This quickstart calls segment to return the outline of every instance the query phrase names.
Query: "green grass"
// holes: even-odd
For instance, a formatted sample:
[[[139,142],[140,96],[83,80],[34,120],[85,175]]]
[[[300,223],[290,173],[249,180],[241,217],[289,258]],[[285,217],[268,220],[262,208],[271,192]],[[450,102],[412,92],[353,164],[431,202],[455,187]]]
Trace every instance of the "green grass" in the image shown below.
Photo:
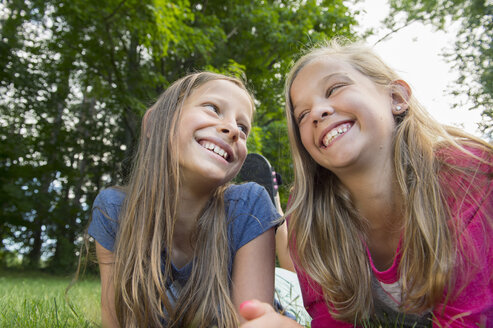
[[[68,303],[65,297],[65,290],[71,281],[71,277],[53,275],[41,272],[29,271],[4,271],[0,270],[0,327],[31,328],[46,327],[55,328],[84,327],[89,328],[100,327],[100,286],[99,277],[87,277],[78,281],[68,292]],[[363,328],[401,328],[399,324],[389,325],[368,322],[363,324]],[[310,323],[306,323],[308,328]]]
[[[0,327],[25,327],[29,328],[40,327],[100,327],[100,284],[98,278],[86,278],[77,282],[68,292],[68,303],[65,297],[65,290],[71,281],[71,277],[63,276],[55,276],[39,272],[32,272],[0,271]]]

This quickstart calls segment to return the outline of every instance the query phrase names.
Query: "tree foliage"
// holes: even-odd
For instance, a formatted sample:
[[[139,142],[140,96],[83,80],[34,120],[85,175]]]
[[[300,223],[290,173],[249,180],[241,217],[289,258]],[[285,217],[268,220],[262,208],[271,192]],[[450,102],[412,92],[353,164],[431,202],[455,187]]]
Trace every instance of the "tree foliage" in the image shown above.
[[[254,132],[249,141],[249,150],[264,154],[285,179],[290,181],[291,171],[287,136],[283,111],[283,80],[292,60],[307,43],[335,35],[350,36],[354,22],[343,1],[266,1],[120,0],[28,0],[4,0],[0,6],[0,192],[0,260],[6,249],[18,248],[31,265],[38,266],[43,255],[52,268],[70,269],[74,266],[77,241],[87,224],[93,199],[101,188],[122,183],[128,171],[140,125],[140,120],[146,109],[171,82],[191,71],[207,69],[246,77],[247,84],[254,93],[257,103]]]
[[[493,2],[485,0],[419,0],[415,1],[403,0],[390,0],[392,10],[387,21],[388,26],[393,27],[403,23],[396,21],[397,13],[402,12],[406,13],[405,23],[416,21],[430,22],[439,29],[444,30],[450,27],[452,23],[458,22],[460,26],[453,52],[445,55],[454,64],[454,68],[460,73],[452,95],[467,95],[470,110],[478,108],[482,111],[483,118],[482,129],[493,140],[493,6]],[[466,105],[458,103],[457,107]]]

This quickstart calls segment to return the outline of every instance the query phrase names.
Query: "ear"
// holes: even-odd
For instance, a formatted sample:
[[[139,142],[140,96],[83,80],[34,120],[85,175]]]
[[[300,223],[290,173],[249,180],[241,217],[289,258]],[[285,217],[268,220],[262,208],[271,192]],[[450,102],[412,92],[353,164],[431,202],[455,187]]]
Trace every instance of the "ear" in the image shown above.
[[[398,115],[404,113],[409,107],[408,102],[412,94],[410,86],[403,80],[396,80],[391,83],[392,110],[393,115]]]

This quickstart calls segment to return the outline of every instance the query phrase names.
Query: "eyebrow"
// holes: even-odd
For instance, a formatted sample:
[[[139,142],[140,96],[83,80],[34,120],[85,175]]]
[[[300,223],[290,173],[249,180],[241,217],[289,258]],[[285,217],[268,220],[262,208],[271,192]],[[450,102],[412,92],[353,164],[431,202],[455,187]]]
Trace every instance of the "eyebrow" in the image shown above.
[[[220,107],[224,106],[229,102],[228,97],[219,96],[213,95],[204,95],[200,98],[204,98],[205,99],[200,99],[200,102],[203,103],[211,102]],[[243,119],[247,119],[249,122],[248,121],[249,128],[251,128],[253,120],[253,116],[255,111],[253,106],[249,106],[248,108],[249,108],[251,112],[250,116],[249,114],[243,113],[239,116],[243,118]]]
[[[319,83],[317,83],[319,86],[324,84],[335,78],[337,78],[341,77],[350,80],[352,79],[345,73],[336,72],[325,76],[322,78],[321,78]],[[293,100],[291,96],[291,103],[293,106],[293,114],[297,106],[295,106]]]
[[[351,79],[345,73],[335,72],[336,73],[332,73],[323,77],[318,84],[319,85],[323,85],[329,81],[334,78],[341,77],[345,77],[343,78]],[[290,97],[293,110],[292,111],[294,115],[295,110],[297,107],[296,105],[295,107],[293,100],[292,102],[292,97]]]
[[[220,105],[224,105],[227,101],[226,97],[210,95],[208,94],[203,94],[199,99],[200,102],[214,102]]]
[[[321,79],[321,82],[324,83],[325,83],[331,80],[332,78],[339,77],[350,78],[347,75],[347,74],[337,72],[328,75]]]

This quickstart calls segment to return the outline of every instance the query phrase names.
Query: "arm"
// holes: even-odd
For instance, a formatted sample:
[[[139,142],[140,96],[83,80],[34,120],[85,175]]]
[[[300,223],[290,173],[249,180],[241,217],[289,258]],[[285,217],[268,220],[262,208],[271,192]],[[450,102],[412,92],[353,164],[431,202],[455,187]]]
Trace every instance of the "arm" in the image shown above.
[[[491,237],[493,233],[493,181],[490,177],[493,172],[493,166],[479,169],[486,174],[478,174],[472,181],[466,177],[453,177],[449,182],[449,188],[463,192],[465,196],[454,204],[454,198],[450,198],[449,202],[455,220],[459,220],[457,225],[464,224],[465,228],[461,233],[457,244],[462,246],[459,251],[460,256],[464,258],[462,263],[457,260],[456,271],[456,279],[454,283],[455,290],[449,291],[450,298],[437,305],[433,312],[433,327],[446,327],[450,328],[467,327],[493,327],[493,241]]]
[[[289,253],[288,244],[288,235],[286,221],[284,221],[277,229],[275,239],[276,237],[276,251],[278,260],[281,268],[295,272],[295,269],[291,258]]]
[[[242,324],[239,328],[301,328],[301,325],[285,316],[275,312],[271,305],[254,300],[250,300],[240,305],[240,315],[248,321]],[[305,304],[308,311],[313,319],[309,327],[316,328],[350,328],[354,326],[349,323],[339,321],[332,318],[325,303],[321,294],[321,290],[317,284],[313,282],[315,285],[311,287],[307,285],[309,278],[298,272],[298,275],[301,281],[301,285]]]
[[[240,248],[237,252],[233,262],[232,281],[232,300],[239,314],[240,305],[245,301],[251,299],[258,299],[269,304],[273,304],[274,286],[275,246],[274,229],[272,228],[263,233]],[[239,318],[242,323],[243,318]]]
[[[492,227],[488,226],[490,223],[481,222],[480,218],[475,217],[469,225],[467,230],[468,236],[462,243],[470,243],[469,247],[464,250],[465,266],[470,266],[470,273],[466,268],[464,273],[459,272],[455,285],[456,290],[450,293],[452,296],[448,302],[441,303],[433,310],[433,327],[447,327],[451,328],[468,327],[492,327],[493,325],[493,253],[493,245],[491,241],[492,232]],[[493,213],[490,212],[490,218],[493,218]],[[493,193],[491,199],[491,204],[493,204]],[[481,219],[488,220],[487,216]]]
[[[114,259],[114,253],[101,246],[96,240],[96,252],[100,270],[101,282],[101,308],[102,326],[106,328],[115,328],[119,327],[115,309],[114,296],[113,271]]]
[[[468,277],[458,277],[455,287],[460,291],[456,296],[453,291],[451,299],[447,302],[439,304],[433,311],[433,327],[446,327],[450,328],[475,327],[492,327],[493,323],[493,272],[491,264],[493,257],[493,246],[482,238],[474,241],[478,244],[482,241],[483,245],[478,246],[479,250],[479,254],[471,254],[468,260],[473,259],[472,274]],[[478,230],[483,227],[477,227]]]
[[[276,254],[281,268],[283,268],[290,271],[295,272],[295,268],[289,253],[288,244],[288,234],[286,221],[284,221],[277,229],[275,237],[276,239]],[[276,193],[275,199],[275,203],[276,209],[279,214],[283,215],[283,211],[280,202],[279,193]]]

